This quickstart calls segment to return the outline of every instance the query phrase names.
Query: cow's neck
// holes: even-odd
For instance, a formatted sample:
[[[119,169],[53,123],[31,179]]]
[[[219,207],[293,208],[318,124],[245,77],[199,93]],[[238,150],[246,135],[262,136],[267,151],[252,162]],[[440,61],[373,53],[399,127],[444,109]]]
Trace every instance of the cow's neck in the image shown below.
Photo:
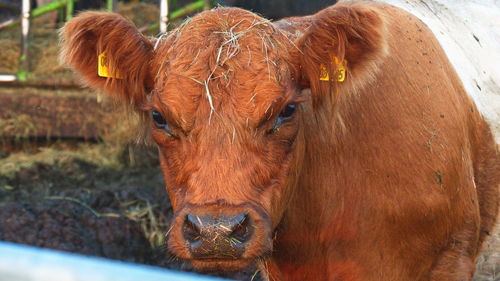
[[[344,245],[356,236],[354,206],[359,203],[342,182],[342,175],[334,176],[341,164],[336,156],[345,144],[341,140],[339,132],[342,128],[339,122],[342,112],[333,113],[325,107],[304,121],[304,142],[305,146],[302,167],[295,191],[283,220],[283,226],[278,229],[275,244],[275,252],[281,254],[276,257],[271,265],[271,274],[281,275],[277,272],[287,273],[283,280],[327,280],[329,276],[318,276],[318,274],[327,274],[326,267],[337,267],[337,264],[327,264],[336,259],[341,260],[343,255],[340,244]],[[321,125],[326,119],[333,120],[330,127]],[[333,247],[340,250],[329,250]]]

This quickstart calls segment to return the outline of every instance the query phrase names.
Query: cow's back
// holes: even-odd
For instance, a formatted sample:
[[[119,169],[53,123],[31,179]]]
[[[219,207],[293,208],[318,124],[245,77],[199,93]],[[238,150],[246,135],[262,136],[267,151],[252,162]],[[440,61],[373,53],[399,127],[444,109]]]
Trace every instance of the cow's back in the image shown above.
[[[500,142],[500,75],[497,62],[500,61],[500,21],[496,20],[500,17],[500,5],[498,1],[488,0],[461,1],[453,0],[379,0],[396,6],[406,10],[415,15],[428,25],[442,46],[462,81],[467,92],[473,99],[479,110],[489,122],[498,143]]]

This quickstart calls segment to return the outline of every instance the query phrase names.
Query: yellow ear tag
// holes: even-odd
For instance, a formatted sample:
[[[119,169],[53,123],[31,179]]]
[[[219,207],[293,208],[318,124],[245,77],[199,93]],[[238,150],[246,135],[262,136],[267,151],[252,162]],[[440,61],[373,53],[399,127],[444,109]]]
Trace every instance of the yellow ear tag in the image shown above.
[[[333,56],[334,63],[337,65],[337,71],[334,75],[338,78],[336,80],[339,82],[344,82],[346,77],[346,64],[347,64],[346,60],[343,60],[340,64],[338,58],[335,56]],[[329,74],[326,67],[322,64],[320,66],[320,80],[323,81],[330,81]]]
[[[111,75],[110,72],[109,67],[109,63],[106,54],[106,52],[104,52],[98,55],[98,76],[102,77],[111,78],[122,79],[124,78],[120,73],[117,69],[115,75]]]

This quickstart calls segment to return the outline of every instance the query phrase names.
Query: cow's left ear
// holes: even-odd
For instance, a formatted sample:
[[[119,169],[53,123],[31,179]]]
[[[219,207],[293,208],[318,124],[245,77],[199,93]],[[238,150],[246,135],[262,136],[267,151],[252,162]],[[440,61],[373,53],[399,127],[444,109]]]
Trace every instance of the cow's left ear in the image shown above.
[[[86,85],[94,89],[104,92],[125,104],[135,109],[140,110],[146,98],[147,93],[152,89],[154,72],[152,68],[153,48],[153,42],[144,37],[131,22],[119,15],[113,13],[89,11],[81,13],[67,23],[60,32],[61,46],[60,58],[63,63],[75,71],[83,80]]]
[[[294,61],[299,63],[299,67],[301,88],[311,88],[314,105],[326,95],[335,98],[335,90],[347,86],[358,89],[372,78],[378,64],[386,54],[386,35],[383,15],[373,4],[366,2],[346,2],[337,4],[321,11],[313,16],[313,23],[306,32],[295,44],[301,51],[292,55],[298,57]]]

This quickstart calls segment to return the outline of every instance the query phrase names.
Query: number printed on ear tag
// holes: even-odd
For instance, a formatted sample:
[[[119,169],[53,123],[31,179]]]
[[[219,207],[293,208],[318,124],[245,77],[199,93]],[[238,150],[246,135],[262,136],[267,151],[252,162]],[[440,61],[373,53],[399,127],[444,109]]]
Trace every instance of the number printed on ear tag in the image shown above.
[[[347,64],[346,59],[339,63],[338,57],[334,56],[333,55],[333,60],[336,66],[337,66],[337,70],[335,74],[336,78],[337,78],[336,81],[340,82],[344,82],[346,77],[346,66]],[[320,66],[320,80],[323,81],[330,81],[329,74],[327,69],[322,63]]]
[[[106,52],[104,52],[98,55],[98,76],[102,77],[109,78],[123,79],[124,77],[120,74],[119,70],[116,70],[115,76],[111,74],[109,68],[109,62],[106,55]]]

